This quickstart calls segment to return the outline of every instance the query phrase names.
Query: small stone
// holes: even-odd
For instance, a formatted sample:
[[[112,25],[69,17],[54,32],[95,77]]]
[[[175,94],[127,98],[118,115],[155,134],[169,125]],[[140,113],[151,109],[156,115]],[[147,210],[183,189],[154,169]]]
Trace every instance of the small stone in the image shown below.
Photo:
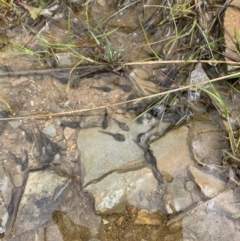
[[[176,212],[178,212],[184,210],[192,204],[192,198],[190,193],[189,192],[185,190],[184,184],[182,180],[175,178],[173,182],[169,184],[166,190],[166,192],[163,198],[164,199],[165,207],[166,211],[170,214]]]
[[[71,149],[72,145],[73,147],[75,143],[75,140],[70,139],[69,141],[68,139],[67,146],[67,147]]]
[[[18,112],[18,115],[21,116],[26,116],[31,115],[31,112],[26,110],[22,110]]]
[[[125,238],[131,238],[133,235],[133,233],[129,232],[125,234],[124,237]]]
[[[214,176],[201,171],[193,166],[191,166],[190,165],[189,170],[193,177],[196,184],[204,194],[207,197],[212,198],[216,196],[224,189],[226,185],[225,182],[222,181]]]
[[[8,121],[9,125],[13,128],[15,129],[19,127],[21,124],[22,123],[18,120],[13,120],[15,121]]]
[[[172,224],[168,226],[168,229],[172,232],[176,232],[182,228],[182,223],[183,219],[181,219],[177,221],[172,223]]]
[[[185,185],[186,190],[190,192],[194,189],[195,186],[193,182],[191,181],[187,181]]]
[[[54,126],[55,125],[50,125],[42,129],[42,132],[47,135],[51,137],[55,137],[56,135],[56,130]]]
[[[117,220],[116,224],[117,222],[117,226],[121,226],[123,221],[124,221],[124,217],[122,216]]]
[[[102,221],[104,225],[109,224],[109,221],[105,219],[102,219]]]
[[[53,163],[55,163],[55,164],[60,162],[61,158],[60,154],[58,153],[57,152],[54,156]]]
[[[67,148],[67,142],[65,140],[61,142],[60,145],[61,149],[66,150]]]
[[[16,174],[15,176],[14,174],[13,182],[15,187],[21,187],[22,185],[22,175],[20,174]]]
[[[67,141],[75,131],[74,129],[67,127],[64,129],[64,136]]]
[[[106,4],[105,0],[98,0],[97,3],[101,6],[105,6]]]
[[[130,213],[134,211],[135,209],[135,207],[133,205],[129,204],[126,206],[126,211]]]
[[[27,78],[23,76],[20,77],[20,78],[13,81],[12,84],[13,87],[23,84],[26,84],[24,83],[28,82],[28,78]]]
[[[148,213],[147,210],[146,210],[143,209],[139,211],[136,219],[134,222],[134,224],[141,225],[139,224],[144,225],[161,225],[161,221],[157,215],[153,213]]]

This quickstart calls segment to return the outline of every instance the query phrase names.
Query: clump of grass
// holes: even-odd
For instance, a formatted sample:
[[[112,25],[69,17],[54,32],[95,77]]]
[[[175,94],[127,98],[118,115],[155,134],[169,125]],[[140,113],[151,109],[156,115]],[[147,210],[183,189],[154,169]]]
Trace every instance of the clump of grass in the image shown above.
[[[1,7],[10,9],[15,7],[14,2],[14,0],[8,1],[4,0],[0,0],[0,5]]]
[[[225,149],[225,153],[232,159],[240,161],[240,137],[236,135],[231,123],[231,119],[230,114],[228,108],[225,103],[221,96],[214,86],[210,83],[210,89],[199,87],[198,88],[204,92],[216,101],[215,107],[219,110],[220,113],[222,113],[225,125],[228,134],[229,144],[230,142],[231,151],[226,151]]]
[[[0,96],[0,111],[4,111],[10,114],[12,114],[14,112],[12,108],[11,108],[9,103],[3,98]]]
[[[125,45],[121,45],[117,50],[114,50],[112,47],[112,43],[108,40],[106,40],[106,51],[107,59],[109,63],[114,63],[114,62],[119,60],[122,52],[124,51],[124,50],[123,46]]]

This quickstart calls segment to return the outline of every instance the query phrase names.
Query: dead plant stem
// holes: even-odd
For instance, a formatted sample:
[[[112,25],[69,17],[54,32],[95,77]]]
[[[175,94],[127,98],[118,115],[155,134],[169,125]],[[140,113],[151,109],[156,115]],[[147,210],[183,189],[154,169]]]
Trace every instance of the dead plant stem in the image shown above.
[[[155,97],[159,97],[170,93],[174,93],[174,92],[186,90],[193,87],[199,87],[211,83],[227,79],[228,78],[232,78],[240,75],[240,72],[233,74],[216,78],[211,80],[207,80],[197,84],[190,85],[184,86],[174,89],[159,93],[146,96],[133,99],[132,100],[124,101],[108,105],[99,106],[91,108],[87,108],[78,110],[64,112],[54,113],[36,115],[20,117],[0,118],[1,121],[15,120],[26,119],[30,119],[35,118],[33,119],[39,118],[39,119],[59,116],[74,115],[89,111],[107,108],[121,105],[138,101]]]

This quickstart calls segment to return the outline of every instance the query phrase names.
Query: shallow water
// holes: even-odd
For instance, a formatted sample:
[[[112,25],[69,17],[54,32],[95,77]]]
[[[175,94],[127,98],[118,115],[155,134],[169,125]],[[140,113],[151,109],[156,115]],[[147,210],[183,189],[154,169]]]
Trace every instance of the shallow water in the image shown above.
[[[170,1],[111,1],[97,0],[86,4],[82,1],[48,1],[44,7],[52,12],[51,16],[40,16],[34,20],[29,17],[28,9],[19,8],[18,16],[22,24],[10,27],[0,18],[6,41],[1,49],[0,96],[0,157],[0,229],[3,240],[151,240],[239,240],[239,208],[238,163],[227,157],[223,150],[230,150],[226,121],[221,115],[221,107],[217,101],[195,88],[171,93],[167,95],[142,98],[187,84],[199,84],[207,78],[219,76],[223,69],[202,64],[180,63],[134,65],[123,65],[127,62],[155,60],[211,59],[211,50],[201,47],[205,40],[194,19],[202,12],[192,3]],[[224,83],[215,85],[229,109],[234,131],[239,129],[239,93]],[[206,32],[213,17],[205,2],[206,10],[198,24]],[[216,35],[209,31],[209,38]],[[10,11],[6,5],[4,11]],[[72,67],[79,64],[76,68],[71,71]],[[176,38],[176,30],[180,37]],[[41,7],[36,3],[34,7]],[[239,138],[236,131],[235,138]]]

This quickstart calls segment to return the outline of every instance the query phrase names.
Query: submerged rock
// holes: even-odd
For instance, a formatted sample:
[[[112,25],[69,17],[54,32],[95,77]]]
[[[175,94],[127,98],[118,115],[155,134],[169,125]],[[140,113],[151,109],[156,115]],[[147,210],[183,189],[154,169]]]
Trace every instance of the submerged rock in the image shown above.
[[[92,184],[83,189],[91,193],[95,199],[95,208],[96,212],[101,213],[111,213],[122,212],[125,208],[128,203],[138,207],[146,209],[151,212],[156,211],[159,209],[161,202],[161,197],[159,192],[158,197],[160,199],[157,199],[153,192],[157,192],[157,180],[153,176],[151,170],[147,168],[142,168],[144,169],[134,171],[130,171],[125,173],[113,173],[109,175],[102,180],[95,184]]]
[[[44,224],[52,218],[52,212],[57,209],[58,205],[59,199],[66,191],[71,181],[63,177],[61,177],[54,173],[52,173],[48,170],[41,172],[30,172],[27,183],[25,187],[23,195],[20,203],[15,225],[15,234],[20,235],[25,232],[39,227]]]
[[[81,154],[81,161],[85,174],[83,184],[85,186],[90,183],[97,180],[102,178],[108,174],[114,171],[119,169],[123,169],[123,166],[127,165],[134,162],[139,163],[143,162],[143,152],[134,140],[137,138],[137,133],[148,130],[149,126],[133,123],[129,126],[131,131],[127,132],[123,131],[120,131],[117,123],[112,122],[112,124],[106,131],[110,133],[119,133],[124,136],[125,140],[120,142],[114,139],[113,136],[104,133],[98,132],[102,130],[99,128],[92,128],[82,129],[79,133],[77,141],[78,148]]]
[[[159,170],[164,171],[174,177],[179,176],[186,176],[186,170],[189,165],[193,164],[191,153],[189,152],[188,141],[189,129],[184,126],[172,131],[171,131],[164,136],[157,140],[153,142],[150,146],[157,161],[157,166]]]
[[[176,212],[182,211],[191,205],[192,205],[192,200],[191,193],[185,190],[183,181],[179,180],[175,178],[174,181],[167,186],[166,192],[164,195],[165,208],[168,214],[169,213],[170,214]]]
[[[205,196],[211,198],[218,195],[225,187],[226,185],[227,184],[214,176],[201,171],[193,166],[190,166],[189,169],[190,172],[193,177],[193,179],[197,186],[198,186]]]

